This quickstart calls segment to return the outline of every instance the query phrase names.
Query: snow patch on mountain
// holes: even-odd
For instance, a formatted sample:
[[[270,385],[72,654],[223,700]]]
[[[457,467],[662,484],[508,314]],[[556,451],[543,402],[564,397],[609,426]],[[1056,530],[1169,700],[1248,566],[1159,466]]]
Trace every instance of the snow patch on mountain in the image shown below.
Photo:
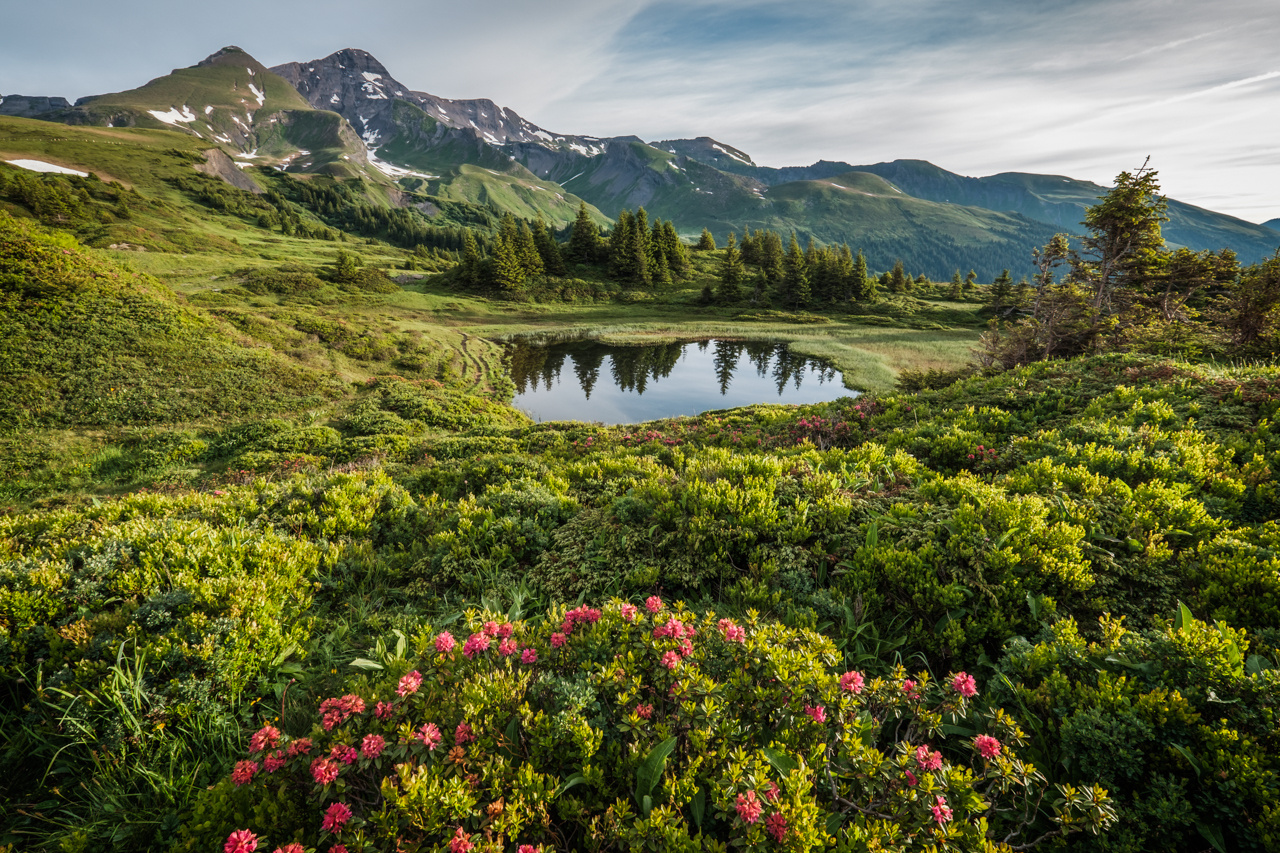
[[[260,107],[265,103],[265,91],[262,91],[256,88],[254,84],[250,83],[249,87],[252,92],[258,101]]]
[[[9,164],[30,171],[87,177],[89,173],[33,159],[18,159],[16,160],[5,160]]]
[[[173,108],[167,111],[150,110],[146,111],[156,119],[164,123],[176,126],[181,123],[186,123],[195,121],[197,117],[185,104],[180,110]]]

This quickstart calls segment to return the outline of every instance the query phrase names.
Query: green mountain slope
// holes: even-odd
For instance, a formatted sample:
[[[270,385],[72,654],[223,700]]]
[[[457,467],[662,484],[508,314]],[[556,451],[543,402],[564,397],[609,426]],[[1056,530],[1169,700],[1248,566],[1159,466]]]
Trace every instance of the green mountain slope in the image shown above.
[[[5,377],[5,393],[0,400],[0,428],[121,425],[184,421],[212,416],[241,416],[312,405],[341,392],[341,385],[329,376],[299,368],[268,348],[257,346],[231,328],[183,306],[158,282],[86,252],[68,237],[49,233],[0,212],[0,371]]]

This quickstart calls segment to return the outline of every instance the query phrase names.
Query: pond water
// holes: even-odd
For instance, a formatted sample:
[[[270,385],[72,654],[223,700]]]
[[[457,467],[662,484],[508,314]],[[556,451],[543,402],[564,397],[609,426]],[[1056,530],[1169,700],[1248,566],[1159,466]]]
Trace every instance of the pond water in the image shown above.
[[[844,387],[840,372],[825,362],[790,351],[784,343],[708,340],[647,346],[612,346],[590,341],[573,341],[537,346],[518,342],[509,348],[509,365],[516,389],[514,405],[538,421],[573,420],[611,424],[629,423],[760,403],[814,403],[858,394]]]

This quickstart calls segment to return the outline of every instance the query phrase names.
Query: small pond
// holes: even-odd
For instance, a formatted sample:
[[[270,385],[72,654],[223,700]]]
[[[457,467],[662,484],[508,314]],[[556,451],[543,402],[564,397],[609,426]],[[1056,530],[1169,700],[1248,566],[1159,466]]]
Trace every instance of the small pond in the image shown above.
[[[782,343],[708,340],[647,346],[614,346],[591,341],[572,341],[546,345],[514,344],[509,347],[509,363],[516,390],[514,405],[538,421],[573,420],[611,424],[631,423],[760,403],[802,404],[827,401],[857,393],[844,387],[841,374],[828,363],[792,352]]]

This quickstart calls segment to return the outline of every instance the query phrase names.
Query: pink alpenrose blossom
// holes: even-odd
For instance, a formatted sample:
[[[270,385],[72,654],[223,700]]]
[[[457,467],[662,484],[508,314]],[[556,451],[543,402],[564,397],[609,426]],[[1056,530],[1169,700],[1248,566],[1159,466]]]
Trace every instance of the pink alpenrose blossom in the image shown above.
[[[365,736],[362,741],[360,749],[361,757],[368,759],[375,759],[380,756],[385,748],[386,744],[385,738],[378,734],[372,733]]]
[[[538,659],[537,650],[531,647],[529,647],[524,649],[521,655],[521,661],[523,664],[530,665],[536,663]]]
[[[787,832],[788,826],[786,818],[780,812],[774,812],[769,815],[765,821],[766,830],[771,834],[777,843],[781,844],[785,839]]]
[[[649,596],[645,602],[645,607],[650,613],[655,614],[662,610],[664,605],[661,599],[657,596]]]
[[[425,723],[419,728],[415,734],[415,738],[427,746],[428,749],[433,751],[442,741],[442,734],[437,726],[433,723]]]
[[[456,642],[451,633],[447,631],[442,631],[435,639],[434,645],[437,652],[444,654],[448,654],[454,649]]]
[[[940,769],[942,765],[942,757],[939,751],[931,751],[926,745],[922,745],[917,748],[915,755],[917,762],[923,771],[936,771]]]
[[[758,800],[755,790],[750,790],[742,794],[737,794],[735,808],[739,817],[748,824],[758,821],[763,809],[763,804]]]
[[[476,846],[470,841],[470,837],[462,827],[458,827],[454,835],[449,844],[450,853],[468,853]]]
[[[952,819],[952,811],[948,806],[946,800],[942,795],[936,796],[935,804],[931,808],[934,818],[940,826],[944,825]]]
[[[251,737],[249,749],[250,753],[257,753],[272,749],[279,745],[281,734],[278,729],[268,724],[264,726]]]
[[[863,690],[865,682],[863,674],[857,671],[850,671],[845,673],[840,677],[839,682],[840,689],[846,692],[850,692],[855,695],[859,694]]]
[[[396,692],[398,696],[403,697],[416,693],[422,684],[423,678],[419,671],[415,670],[402,677],[399,681]]]
[[[960,672],[953,677],[951,684],[952,688],[964,698],[971,698],[977,694],[976,683],[974,677],[964,672]]]
[[[224,845],[224,853],[253,853],[257,848],[258,840],[255,834],[247,829],[240,829],[232,832],[228,837]]]
[[[335,802],[326,810],[322,825],[322,830],[334,833],[340,832],[352,815],[351,809],[345,804],[341,802]]]
[[[989,760],[993,759],[1001,753],[1002,746],[998,740],[992,736],[983,734],[976,737],[974,742],[974,746],[982,757]]]
[[[252,760],[245,759],[236,763],[231,775],[231,779],[235,786],[239,787],[251,782],[259,767],[258,763]]]

